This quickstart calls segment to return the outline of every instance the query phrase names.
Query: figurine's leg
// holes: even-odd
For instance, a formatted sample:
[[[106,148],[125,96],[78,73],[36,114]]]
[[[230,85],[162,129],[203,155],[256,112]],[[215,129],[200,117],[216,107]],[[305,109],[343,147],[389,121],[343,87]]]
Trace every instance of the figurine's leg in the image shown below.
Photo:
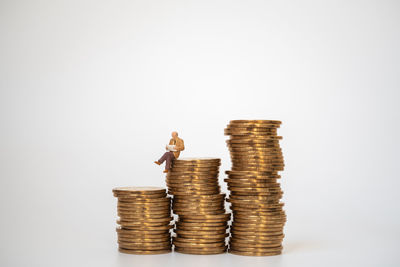
[[[169,152],[165,152],[162,157],[158,160],[159,163],[163,163],[166,159],[167,161],[168,155]]]
[[[168,152],[169,154],[167,157],[166,161],[165,170],[169,170],[171,167],[172,160],[175,158],[173,152]]]

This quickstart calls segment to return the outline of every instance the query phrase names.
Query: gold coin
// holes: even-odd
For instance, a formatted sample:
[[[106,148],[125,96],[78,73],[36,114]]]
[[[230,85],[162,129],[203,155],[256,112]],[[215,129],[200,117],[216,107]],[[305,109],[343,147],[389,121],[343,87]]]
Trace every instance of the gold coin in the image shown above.
[[[243,229],[232,227],[230,228],[230,232],[235,234],[236,235],[251,235],[268,236],[281,234],[283,233],[283,229],[282,227],[278,228],[264,229],[266,228],[260,229],[253,229],[249,228],[247,229]]]
[[[128,228],[146,227],[162,227],[167,226],[171,223],[170,222],[156,223],[124,223],[120,222],[119,224],[121,227]]]
[[[150,219],[162,219],[171,217],[171,213],[169,212],[166,214],[139,214],[125,215],[119,216],[121,221],[134,221],[138,220],[143,221]]]
[[[143,195],[160,194],[165,193],[165,188],[159,187],[147,186],[149,187],[119,187],[115,188],[112,190],[114,194],[121,195]]]
[[[176,233],[176,237],[182,238],[197,239],[220,239],[225,238],[229,236],[229,233],[219,233],[200,235],[196,235],[188,234],[184,232],[179,232],[181,233]]]
[[[160,205],[167,204],[171,202],[171,198],[169,196],[169,198],[151,199],[156,201],[146,201],[128,200],[123,198],[119,198],[117,204],[124,205],[129,205],[133,204],[142,205]]]
[[[231,237],[230,241],[231,243],[234,242],[238,245],[241,244],[246,245],[244,244],[248,244],[249,247],[257,245],[261,246],[264,244],[268,245],[275,244],[278,246],[282,244],[283,238],[279,237],[281,238],[272,237],[261,239],[246,239],[242,237],[242,238]]]
[[[118,234],[117,232],[118,238],[121,238],[133,240],[144,240],[151,239],[149,240],[158,239],[166,239],[164,240],[170,239],[171,235],[170,232],[162,234],[148,234],[142,233],[128,234],[124,232],[119,232]]]
[[[171,176],[167,177],[168,179],[177,181],[180,179],[184,179],[188,177],[188,174],[196,175],[200,179],[204,178],[205,179],[214,179],[214,180],[218,179],[219,175],[219,172],[172,172],[171,170]]]
[[[179,203],[173,203],[172,207],[175,208],[193,208],[208,209],[206,208],[213,209],[219,209],[224,208],[224,203],[218,202],[211,203],[213,202],[205,203],[194,203],[196,202],[191,203],[190,202],[188,206],[188,203],[181,203],[177,202]]]
[[[206,249],[202,248],[201,249],[197,248],[198,249],[190,248],[191,249],[185,248],[175,247],[175,249],[174,250],[179,253],[190,254],[205,255],[218,254],[225,253],[227,249],[227,247],[219,248]]]
[[[246,204],[257,203],[269,200],[269,197],[267,196],[261,196],[253,195],[255,196],[249,195],[230,195],[229,197],[229,201],[231,202],[244,203],[242,204],[248,203]]]
[[[132,254],[145,255],[156,254],[160,254],[169,253],[173,250],[169,249],[155,250],[140,250],[126,249],[119,247],[119,251],[123,253]]]
[[[155,226],[151,226],[143,225],[144,224],[137,226],[130,226],[126,225],[122,226],[124,229],[132,230],[149,231],[162,231],[171,229],[175,226],[173,225]]]
[[[146,230],[140,229],[131,229],[123,227],[117,227],[116,229],[117,233],[129,234],[133,235],[137,234],[148,235],[161,234],[165,234],[170,232],[170,228],[166,229],[157,229],[153,230],[145,229]]]
[[[167,204],[159,205],[145,205],[147,206],[139,205],[129,205],[119,204],[118,203],[117,208],[121,210],[140,211],[145,210],[143,211],[150,210],[169,210],[170,208],[170,203],[165,203]]]
[[[222,221],[229,220],[230,218],[230,213],[224,213],[226,214],[212,215],[198,215],[184,216],[180,216],[180,220],[185,221],[196,221],[201,220],[199,221],[206,220],[224,220]]]
[[[286,221],[286,218],[278,219],[274,219],[266,220],[268,219],[260,220],[250,220],[240,219],[234,218],[234,221],[232,221],[236,224],[231,224],[235,226],[247,225],[245,224],[250,225],[258,224],[263,225],[276,224],[280,224],[284,225]]]
[[[186,197],[182,197],[178,196],[177,198],[174,198],[173,203],[184,203],[182,204],[195,203],[205,204],[214,203],[224,203],[225,197],[211,198],[200,198],[196,197],[190,198],[189,196],[185,198]]]
[[[175,214],[179,216],[186,216],[195,215],[199,213],[200,212],[194,211],[176,211]],[[221,211],[206,211],[208,212],[204,212],[203,214],[208,215],[216,215],[221,213]]]
[[[262,204],[248,204],[247,209],[245,204],[241,204],[233,203],[231,201],[231,209],[242,213],[247,211],[250,212],[273,212],[282,211],[282,207],[272,206],[275,204],[270,203],[269,205],[268,203]]]
[[[186,179],[201,180],[207,180],[205,179],[213,180],[218,179],[218,175],[214,175],[206,174],[199,175],[194,173],[184,174],[177,174],[169,172],[168,173],[165,179],[172,180]]]
[[[264,161],[258,160],[251,160],[235,159],[231,159],[232,167],[245,169],[252,168],[259,168],[257,169],[261,170],[265,169],[268,170],[272,168],[284,167],[284,161],[282,160],[275,160],[271,161],[263,160]]]
[[[227,183],[230,188],[268,188],[274,190],[280,190],[280,184],[262,183],[241,183],[229,182]]]
[[[134,246],[139,247],[142,249],[145,247],[140,247],[141,244],[145,244],[147,245],[146,248],[150,248],[151,246],[148,244],[153,244],[158,247],[161,245],[159,244],[171,244],[171,241],[168,239],[132,239],[122,238],[118,238],[117,244],[135,244],[131,246]],[[121,246],[125,247],[124,245]]]
[[[203,212],[219,212],[218,211],[220,212],[215,214],[217,214],[225,213],[225,209],[223,206],[219,207],[218,206],[214,207],[210,207],[192,206],[182,207],[178,206],[174,206],[173,209],[174,213],[176,211],[198,211],[200,215],[202,211]]]
[[[173,237],[172,239],[172,243],[177,246],[181,247],[196,246],[200,248],[201,247],[213,247],[224,246],[225,244],[226,238],[221,238],[217,239],[220,241],[215,241],[215,239],[205,239],[201,237],[181,238],[183,237]]]
[[[243,170],[237,171],[229,170],[224,172],[229,175],[247,176],[253,177],[264,176],[268,176],[275,175],[276,177],[277,173],[275,172],[259,172]]]
[[[136,243],[140,244],[141,243],[151,243],[155,244],[166,243],[170,243],[171,239],[169,237],[161,238],[134,238],[122,236],[118,236],[118,240],[119,242]]]
[[[186,226],[191,227],[189,226],[207,227],[223,226],[227,226],[227,222],[186,222],[180,221],[178,220],[175,224],[175,225]]]
[[[174,247],[189,248],[210,248],[225,247],[225,241],[221,242],[211,243],[190,242],[180,242],[176,240],[174,240],[173,243],[176,246]]]
[[[231,191],[245,191],[254,192],[252,191],[259,192],[270,192],[274,193],[278,192],[282,192],[280,187],[244,187],[228,186]]]
[[[272,166],[269,168],[263,168],[253,167],[237,166],[232,166],[232,169],[235,170],[241,169],[254,170],[260,171],[271,170],[283,171],[284,170],[284,166]]]
[[[284,235],[282,230],[278,231],[272,231],[266,232],[268,231],[237,231],[233,229],[231,229],[231,234],[232,238],[243,238],[245,239],[255,236],[259,238],[268,238],[272,236]]]
[[[120,240],[117,242],[121,245],[126,246],[140,246],[144,247],[163,246],[167,246],[171,245],[171,241],[168,239],[167,239],[160,241],[154,241],[157,239],[153,239],[147,242],[140,242],[136,240],[124,241]]]
[[[183,205],[174,205],[172,209],[175,210],[190,210],[207,211],[217,211],[217,210],[221,211],[225,210],[225,209],[224,205],[218,205],[210,206],[198,205],[194,204],[194,205],[187,206]]]
[[[171,168],[171,173],[189,172],[193,173],[204,172],[208,172],[212,173],[219,172],[219,166],[211,167],[196,167],[192,166],[184,167],[176,167],[176,166]]]
[[[266,161],[266,162],[275,160],[282,161],[284,158],[282,153],[280,152],[275,152],[273,153],[269,152],[265,153],[262,151],[252,151],[248,152],[244,151],[237,151],[237,154],[236,152],[231,150],[230,157],[234,160],[255,161]]]
[[[122,203],[126,204],[133,203],[145,204],[156,203],[161,203],[170,201],[170,198],[167,198],[165,195],[164,197],[154,198],[138,198],[132,197],[118,197],[118,203]],[[166,196],[166,193],[165,194]]]
[[[175,214],[179,214],[182,216],[186,216],[182,213],[189,213],[195,215],[201,214],[203,215],[205,214],[216,215],[220,214],[225,213],[225,208],[223,207],[215,209],[205,208],[199,208],[193,207],[195,208],[174,208],[173,211]],[[189,216],[189,215],[190,214],[186,215]]]
[[[224,129],[224,133],[227,135],[233,135],[228,133],[251,133],[272,134],[277,134],[277,132],[278,132],[276,127],[271,128],[261,127],[241,127],[239,124],[238,126],[230,127],[228,127]]]
[[[220,190],[220,189],[219,185],[215,186],[207,186],[193,184],[189,186],[183,186],[179,187],[177,186],[168,188],[169,191],[178,192],[184,192],[189,191],[191,190],[196,191],[196,190],[201,192],[204,191],[216,191]]]
[[[219,178],[219,174],[217,174],[213,173],[215,174],[205,175],[201,175],[197,176],[193,175],[192,176],[184,175],[173,174],[173,175],[166,177],[166,182],[173,184],[174,183],[179,183],[183,182],[190,183],[215,183],[219,181],[218,176]]]
[[[143,224],[141,223],[150,224],[162,224],[160,223],[166,224],[170,223],[173,219],[173,217],[165,217],[165,218],[147,219],[140,218],[136,219],[137,218],[132,219],[128,219],[124,218],[119,219],[118,218],[116,222],[119,224]]]
[[[285,236],[284,234],[272,235],[267,236],[249,235],[234,235],[234,233],[231,237],[231,239],[242,240],[255,241],[253,242],[260,241],[279,240],[283,240],[284,236]]]
[[[176,229],[186,230],[191,231],[202,230],[207,231],[222,230],[227,229],[227,226],[215,226],[211,227],[199,226],[200,227],[192,226],[188,226],[176,225]]]
[[[285,223],[286,222],[269,222],[247,223],[239,223],[235,221],[234,220],[231,226],[239,229],[260,229],[258,230],[267,229],[280,229],[284,227]]]
[[[239,125],[250,124],[254,125],[257,124],[263,125],[267,124],[268,125],[280,125],[282,122],[278,120],[231,120],[229,123],[229,125]]]
[[[237,166],[253,167],[264,168],[270,168],[271,166],[275,167],[276,166],[284,166],[284,160],[277,160],[273,159],[273,160],[266,159],[260,160],[262,159],[245,159],[231,158],[231,161],[232,165]]]
[[[167,193],[165,192],[161,193],[144,195],[138,194],[118,194],[114,193],[114,196],[118,198],[119,201],[123,200],[134,201],[137,199],[141,199],[139,200],[145,199],[149,199],[147,200],[154,199],[158,199],[165,198],[167,197]]]
[[[198,207],[223,207],[225,206],[225,202],[222,200],[218,200],[216,201],[188,201],[182,202],[184,201],[178,201],[173,203],[172,207],[181,207],[179,206],[185,207],[189,207],[193,206]]]
[[[286,215],[284,211],[282,210],[280,211],[268,212],[256,211],[252,212],[248,212],[244,211],[244,212],[233,211],[233,216],[235,220],[261,220],[276,219],[274,220],[282,219],[286,219]]]
[[[235,239],[231,239],[230,241],[230,245],[232,246],[241,247],[262,248],[276,247],[282,245],[282,240],[277,240],[261,242],[257,242],[245,241],[246,240],[239,241]]]
[[[237,246],[232,244],[231,243],[230,248],[235,250],[238,251],[258,252],[275,252],[282,251],[283,247],[282,246],[270,247],[266,247],[262,248],[258,247],[245,247]]]
[[[253,137],[254,139],[249,140],[245,140],[245,142],[237,142],[237,140],[227,140],[226,141],[228,148],[234,148],[232,149],[239,148],[247,147],[256,148],[263,148],[280,149],[280,139],[272,139],[272,138],[268,140],[257,140],[259,139]]]
[[[194,199],[202,201],[203,200],[220,199],[222,199],[226,197],[225,193],[217,193],[219,194],[207,195],[193,195],[193,197],[185,196],[174,196],[173,200],[175,201],[178,200],[183,200]]]
[[[229,221],[229,219],[201,219],[203,220],[195,219],[185,219],[184,222],[189,222],[208,223],[212,223],[216,222],[220,223]],[[199,214],[188,212],[189,213],[182,212],[179,214],[178,212],[179,217],[186,216],[190,216],[197,215]],[[203,214],[206,215],[218,215],[222,213],[217,213],[215,214],[212,213],[208,214]],[[181,218],[180,221],[183,221]]]
[[[176,196],[182,196],[199,195],[214,195],[219,193],[219,190],[205,191],[187,190],[189,191],[169,191],[169,194]]]
[[[118,199],[118,200],[117,204],[122,205],[127,205],[146,206],[154,206],[167,205],[171,202],[172,198],[170,197],[166,198],[154,199],[151,200],[157,200],[155,201],[140,201],[134,200],[130,201],[126,201],[126,199]]]
[[[157,245],[152,246],[134,245],[123,244],[119,243],[119,247],[122,248],[126,249],[139,250],[160,250],[164,249],[164,250],[173,248],[172,247],[172,244],[168,245],[163,245],[155,246]]]
[[[147,234],[146,235],[142,234],[133,235],[131,234],[122,234],[118,233],[118,238],[122,238],[132,240],[137,240],[139,241],[143,239],[158,239],[162,238],[166,240],[170,239],[170,237],[171,233],[169,232],[165,233]],[[167,235],[169,236],[166,236]]]
[[[189,186],[193,185],[206,186],[218,186],[218,179],[196,180],[191,180],[179,179],[175,179],[177,180],[170,181],[166,181],[167,185],[170,186]]]
[[[225,135],[229,135],[232,137],[237,138],[244,137],[248,137],[255,136],[253,137],[264,136],[277,136],[277,131],[271,131],[253,130],[246,130],[238,129],[240,130],[232,129],[225,129],[224,132]]]
[[[146,212],[153,213],[157,213],[166,212],[170,210],[171,204],[169,203],[161,206],[142,206],[126,205],[118,204],[117,206],[117,210],[124,211],[128,211],[140,213],[148,213]]]
[[[175,161],[173,162],[178,163],[183,162],[181,163],[188,162],[219,162],[222,160],[219,158],[205,157],[191,158],[187,157],[185,158],[181,158],[173,160]]]
[[[252,191],[254,192],[238,191],[231,191],[231,196],[261,196],[268,197],[269,200],[273,199],[275,199],[271,197],[282,197],[283,193],[284,192],[260,192]]]
[[[128,218],[132,217],[145,216],[151,217],[154,215],[162,217],[170,216],[170,210],[159,210],[153,211],[149,210],[137,212],[131,211],[124,211],[118,210],[117,212],[118,216]],[[152,217],[155,218],[159,218],[157,217]],[[161,216],[162,215],[164,216]]]
[[[188,230],[174,229],[174,232],[179,235],[185,236],[192,236],[190,237],[197,236],[204,236],[204,237],[208,236],[212,236],[218,234],[224,234],[226,233],[226,229],[218,230],[207,231],[203,230],[198,230],[192,231]]]
[[[229,184],[254,184],[271,185],[271,186],[278,185],[279,187],[280,183],[277,182],[277,179],[263,179],[245,178],[226,178],[223,180]]]
[[[283,210],[281,211],[270,212],[264,213],[260,213],[260,211],[257,211],[249,213],[244,212],[240,213],[234,212],[233,216],[235,220],[242,221],[269,221],[286,220],[286,215],[284,211]]]
[[[233,249],[229,249],[228,252],[232,254],[244,256],[269,256],[280,255],[281,253],[281,251],[265,252],[251,252],[237,251]]]

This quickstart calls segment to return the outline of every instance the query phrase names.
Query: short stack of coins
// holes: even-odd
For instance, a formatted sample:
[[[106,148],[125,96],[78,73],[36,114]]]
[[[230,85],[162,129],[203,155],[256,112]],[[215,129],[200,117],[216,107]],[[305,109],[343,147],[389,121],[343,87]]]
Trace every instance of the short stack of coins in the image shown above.
[[[176,251],[181,253],[194,254],[215,254],[224,253],[227,248],[225,240],[228,235],[226,232],[230,215],[225,212],[225,194],[221,193],[218,181],[220,159],[216,158],[183,158],[174,160],[171,170],[167,175],[166,180],[169,194],[173,195],[172,205],[173,211],[179,218],[175,225],[173,243]]]
[[[170,230],[174,226],[170,222],[174,219],[171,215],[171,198],[167,196],[165,188],[157,187],[119,187],[112,190],[114,195],[118,200],[118,214],[119,218],[117,222],[119,225],[116,230],[118,235],[118,243],[120,252],[132,254],[158,254],[171,252],[172,247]]]
[[[286,219],[286,215],[283,209],[283,204],[280,200],[283,194],[280,185],[278,172],[284,169],[283,155],[279,143],[281,137],[277,135],[277,130],[280,126],[281,121],[261,120],[232,120],[225,130],[225,135],[231,136],[227,142],[231,157],[232,167],[230,171],[226,171],[227,177],[226,181],[230,192],[229,199],[233,215],[233,219],[230,231],[229,252],[237,255],[260,256],[278,255],[282,253],[283,230]]]

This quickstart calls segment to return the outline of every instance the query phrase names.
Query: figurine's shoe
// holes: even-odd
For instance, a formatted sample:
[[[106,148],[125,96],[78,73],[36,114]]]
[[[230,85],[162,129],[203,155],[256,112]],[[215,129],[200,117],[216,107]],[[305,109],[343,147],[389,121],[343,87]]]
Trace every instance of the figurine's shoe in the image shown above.
[[[168,173],[170,171],[168,170],[164,170],[163,173]]]
[[[160,165],[161,165],[161,163],[157,161],[154,161],[155,164]]]

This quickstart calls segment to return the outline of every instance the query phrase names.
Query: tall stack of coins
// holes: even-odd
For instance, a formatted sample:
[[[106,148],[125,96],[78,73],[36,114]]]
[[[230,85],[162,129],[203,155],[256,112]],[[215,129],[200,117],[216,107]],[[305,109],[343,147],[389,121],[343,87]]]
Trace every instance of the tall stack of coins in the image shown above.
[[[169,194],[173,195],[172,207],[174,213],[178,215],[179,219],[176,223],[174,231],[176,235],[173,239],[173,243],[175,247],[175,251],[190,254],[217,254],[225,252],[227,248],[225,243],[225,239],[228,235],[226,232],[228,222],[230,218],[230,214],[225,213],[225,194],[220,193],[220,187],[218,181],[220,159],[216,158],[184,158],[174,160],[171,170],[167,175],[166,180]]]
[[[170,230],[174,226],[169,222],[174,219],[171,215],[171,198],[167,196],[165,188],[157,187],[121,187],[113,189],[114,196],[118,198],[118,214],[119,218],[117,222],[119,225],[116,230],[118,234],[119,251],[124,253],[137,254],[158,254],[171,252],[171,239]]]
[[[230,195],[228,200],[231,204],[233,215],[233,221],[231,227],[231,235],[229,245],[229,252],[240,255],[259,256],[277,255],[282,253],[283,228],[286,221],[286,215],[283,209],[283,204],[280,200],[283,193],[277,180],[281,177],[277,174],[284,169],[283,155],[279,143],[281,137],[277,135],[277,130],[280,126],[281,121],[261,120],[232,120],[225,130],[225,135],[231,136],[227,142],[231,157],[232,167],[230,171],[226,171],[228,188]]]

